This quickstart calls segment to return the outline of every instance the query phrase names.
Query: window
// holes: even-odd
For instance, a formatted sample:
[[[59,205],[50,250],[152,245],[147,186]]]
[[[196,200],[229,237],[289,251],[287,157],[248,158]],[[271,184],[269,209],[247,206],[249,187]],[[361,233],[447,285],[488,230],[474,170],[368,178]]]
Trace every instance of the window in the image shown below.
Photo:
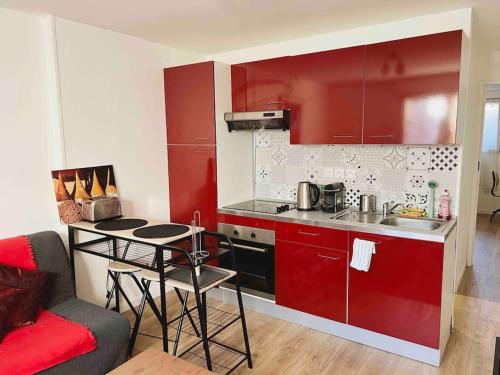
[[[484,123],[484,127],[482,149],[484,151],[499,150],[499,123],[500,99],[495,99],[491,100],[487,100],[485,106]]]

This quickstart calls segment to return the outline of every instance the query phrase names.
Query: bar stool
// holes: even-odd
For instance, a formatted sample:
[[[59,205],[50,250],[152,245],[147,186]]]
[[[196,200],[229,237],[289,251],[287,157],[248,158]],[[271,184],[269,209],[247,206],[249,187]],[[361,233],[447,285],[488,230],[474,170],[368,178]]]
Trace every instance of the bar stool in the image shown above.
[[[211,338],[221,331],[218,331],[209,338],[207,331],[207,313],[206,292],[231,278],[236,277],[236,287],[239,309],[239,314],[236,319],[223,328],[226,328],[237,320],[241,320],[245,349],[244,354],[248,362],[248,366],[252,369],[252,362],[246,324],[233,247],[231,241],[225,236],[218,233],[204,232],[203,236],[217,237],[230,245],[230,249],[233,270],[203,264],[195,266],[186,250],[169,246],[169,251],[182,253],[190,260],[189,267],[185,264],[181,265],[171,264],[164,269],[164,284],[174,289],[182,305],[180,316],[172,320],[166,324],[179,319],[175,336],[173,354],[177,354],[184,318],[186,314],[194,328],[195,326],[188,307],[189,293],[194,293],[200,324],[202,341],[198,342],[203,344],[208,370],[212,371],[212,365],[208,343]],[[149,288],[150,282],[160,282],[160,276],[158,272],[147,270],[141,270],[141,282],[145,292],[138,313],[131,338],[131,349],[133,347],[143,314],[146,300],[150,299]],[[199,276],[196,276],[196,270],[199,266]],[[185,291],[182,297],[180,290]]]

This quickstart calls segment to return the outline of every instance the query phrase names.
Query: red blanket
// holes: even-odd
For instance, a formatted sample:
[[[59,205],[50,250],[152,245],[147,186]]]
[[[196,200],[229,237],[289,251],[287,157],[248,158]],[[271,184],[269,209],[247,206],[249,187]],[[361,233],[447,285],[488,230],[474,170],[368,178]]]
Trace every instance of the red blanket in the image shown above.
[[[65,319],[47,311],[41,311],[35,324],[20,327],[8,333],[0,344],[0,374],[33,374],[69,360],[77,356],[93,351],[96,347],[96,338],[89,329],[77,323]]]
[[[35,324],[20,327],[8,333],[0,343],[0,374],[32,374],[49,368],[96,349],[96,339],[93,333],[86,327],[78,323],[70,321],[48,311],[41,310]],[[0,240],[0,264],[32,270],[36,270],[37,266],[30,242],[26,236],[17,237]]]

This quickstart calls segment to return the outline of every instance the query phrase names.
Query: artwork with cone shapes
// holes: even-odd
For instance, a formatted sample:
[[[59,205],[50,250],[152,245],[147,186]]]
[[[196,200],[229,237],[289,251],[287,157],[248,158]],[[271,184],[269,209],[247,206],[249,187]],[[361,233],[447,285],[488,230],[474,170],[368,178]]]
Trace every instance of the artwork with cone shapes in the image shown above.
[[[52,180],[60,218],[62,223],[69,224],[81,221],[81,205],[83,201],[92,199],[98,197],[118,197],[118,192],[112,165],[102,166],[83,168],[51,171]]]

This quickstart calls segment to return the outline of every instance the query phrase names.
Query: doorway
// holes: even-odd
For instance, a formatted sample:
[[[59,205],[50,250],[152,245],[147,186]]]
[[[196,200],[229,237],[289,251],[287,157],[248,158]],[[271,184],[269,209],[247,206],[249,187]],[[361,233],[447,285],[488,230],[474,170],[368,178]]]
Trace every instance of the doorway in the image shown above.
[[[498,187],[498,177],[500,169],[500,84],[491,84],[486,86],[483,122],[483,135],[481,147],[480,173],[479,178],[478,204],[477,207],[478,219],[484,220],[483,215],[488,215],[493,225],[496,221],[500,221],[500,190]]]

